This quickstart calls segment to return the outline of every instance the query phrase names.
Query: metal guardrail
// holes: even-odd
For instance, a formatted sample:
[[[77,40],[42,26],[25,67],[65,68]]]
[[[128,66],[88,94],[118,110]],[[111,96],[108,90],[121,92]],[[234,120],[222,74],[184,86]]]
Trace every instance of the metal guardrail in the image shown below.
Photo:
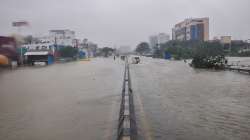
[[[131,85],[131,80],[130,75],[129,66],[127,58],[126,57],[125,66],[124,77],[123,81],[122,94],[120,107],[119,118],[117,136],[117,140],[136,140],[137,138],[137,129],[135,112],[134,108],[133,93]]]
[[[232,65],[227,65],[227,67],[241,67],[246,68],[244,67],[249,68],[250,68],[250,65],[240,65],[230,64]]]

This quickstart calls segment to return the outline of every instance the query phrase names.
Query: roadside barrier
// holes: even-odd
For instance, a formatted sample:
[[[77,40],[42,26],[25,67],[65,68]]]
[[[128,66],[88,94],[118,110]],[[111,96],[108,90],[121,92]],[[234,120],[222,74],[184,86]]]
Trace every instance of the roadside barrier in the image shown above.
[[[123,81],[122,92],[120,108],[119,117],[118,127],[117,136],[117,140],[136,140],[137,138],[137,132],[136,119],[134,107],[133,92],[131,85],[131,81],[129,67],[128,60],[126,57],[125,66],[124,77]]]

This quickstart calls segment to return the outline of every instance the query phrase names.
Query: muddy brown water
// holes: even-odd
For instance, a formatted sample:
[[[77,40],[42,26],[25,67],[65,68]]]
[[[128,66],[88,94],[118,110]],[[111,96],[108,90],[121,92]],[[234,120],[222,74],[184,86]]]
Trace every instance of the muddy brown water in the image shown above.
[[[83,61],[47,66],[25,67],[14,70],[0,70],[0,140],[77,140],[81,139],[90,140],[109,140],[114,138],[116,131],[124,67],[124,63],[119,60],[97,58],[90,61]],[[168,61],[157,59],[141,58],[141,64],[135,65],[130,65],[132,84],[137,122],[139,133],[139,139],[152,140],[221,140],[246,140],[250,139],[250,76],[236,72],[224,71],[194,70],[182,61]],[[238,61],[238,58],[234,58],[233,61]],[[246,58],[243,62],[248,62]]]
[[[250,75],[242,74],[235,72],[225,71],[199,70],[190,68],[187,64],[182,61],[169,61],[146,58],[143,58],[141,64],[135,65],[131,65],[132,84],[134,89],[137,117],[140,139],[153,140],[210,140],[246,140],[250,139]]]
[[[15,70],[3,70],[0,74],[0,140],[77,140],[81,139],[90,140],[110,140],[114,135],[117,119],[118,118],[117,113],[119,109],[119,100],[123,75],[123,70],[124,66],[122,62],[115,62],[111,59],[97,59],[99,58],[88,61],[73,62],[62,64],[56,64],[49,66],[26,67]]]

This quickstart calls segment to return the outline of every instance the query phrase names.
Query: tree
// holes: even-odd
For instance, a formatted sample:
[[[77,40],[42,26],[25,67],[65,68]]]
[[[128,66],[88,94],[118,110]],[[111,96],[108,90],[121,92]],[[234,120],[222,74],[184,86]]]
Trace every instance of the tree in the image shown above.
[[[100,50],[101,54],[105,57],[108,57],[110,55],[114,52],[114,49],[113,48],[105,47],[101,49]]]
[[[161,58],[162,56],[162,55],[161,51],[159,47],[155,46],[153,49],[153,57],[156,58]]]
[[[193,67],[198,68],[212,68],[219,69],[224,68],[227,61],[224,56],[225,53],[222,45],[218,42],[211,42],[213,43],[204,42],[202,45],[195,48],[194,53],[193,59],[191,64],[192,64]]]
[[[25,37],[24,38],[24,43],[27,44],[31,44],[33,41],[33,36],[29,35]]]
[[[24,42],[22,43],[26,44],[39,43],[39,39],[32,36],[33,35],[27,35],[29,36],[25,36],[23,39]]]
[[[72,57],[76,56],[78,52],[77,48],[74,48],[70,46],[68,46],[66,47],[60,48],[59,52],[62,58],[63,57]]]
[[[148,43],[146,42],[140,42],[142,43],[138,44],[135,50],[136,52],[142,55],[142,54],[149,53],[150,52],[150,48]]]

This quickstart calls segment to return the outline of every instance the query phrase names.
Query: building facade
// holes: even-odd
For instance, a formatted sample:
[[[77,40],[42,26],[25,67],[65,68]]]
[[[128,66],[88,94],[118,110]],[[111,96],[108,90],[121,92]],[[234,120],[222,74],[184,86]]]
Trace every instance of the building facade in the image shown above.
[[[158,42],[157,36],[155,35],[153,35],[149,37],[149,43],[151,48],[153,48],[157,46]]]
[[[90,58],[91,57],[95,57],[96,55],[97,50],[98,46],[98,45],[92,42],[88,41],[85,39],[82,41],[83,42],[78,45],[78,49],[83,52],[85,52],[86,56],[86,57]]]
[[[1,58],[6,57],[6,59],[8,59],[7,63],[11,62],[12,60],[14,61],[18,61],[19,57],[17,50],[17,45],[16,41],[14,37],[0,36],[0,55],[3,57]]]
[[[167,34],[163,33],[159,33],[157,37],[158,43],[159,44],[163,44],[169,41],[170,40],[170,36]]]
[[[45,36],[41,37],[35,37],[37,38],[30,43],[21,45],[23,46],[22,47],[22,48],[26,48],[29,51],[34,51],[45,50],[49,50],[54,51],[54,43],[52,42],[50,37],[48,36]]]
[[[151,48],[153,48],[161,44],[163,44],[169,41],[170,40],[170,36],[168,34],[164,33],[158,33],[160,34],[150,36],[149,39],[149,43]]]
[[[52,43],[57,45],[60,46],[69,46],[73,47],[75,44],[75,32],[67,29],[65,30],[50,30],[49,32],[49,36]]]
[[[173,29],[172,30],[172,39],[175,40],[183,40],[181,41],[188,40],[193,40],[208,41],[209,39],[209,18],[189,18],[191,19],[186,19],[183,21],[175,25]]]
[[[22,48],[26,48],[29,51],[48,51],[53,53],[54,54],[56,50],[60,48],[62,46],[64,47],[69,46],[74,47],[78,47],[79,42],[76,38],[75,40],[75,32],[67,29],[65,30],[51,30],[49,31],[49,35],[45,36],[37,37],[31,41],[31,42],[27,44],[23,44],[22,47]]]

